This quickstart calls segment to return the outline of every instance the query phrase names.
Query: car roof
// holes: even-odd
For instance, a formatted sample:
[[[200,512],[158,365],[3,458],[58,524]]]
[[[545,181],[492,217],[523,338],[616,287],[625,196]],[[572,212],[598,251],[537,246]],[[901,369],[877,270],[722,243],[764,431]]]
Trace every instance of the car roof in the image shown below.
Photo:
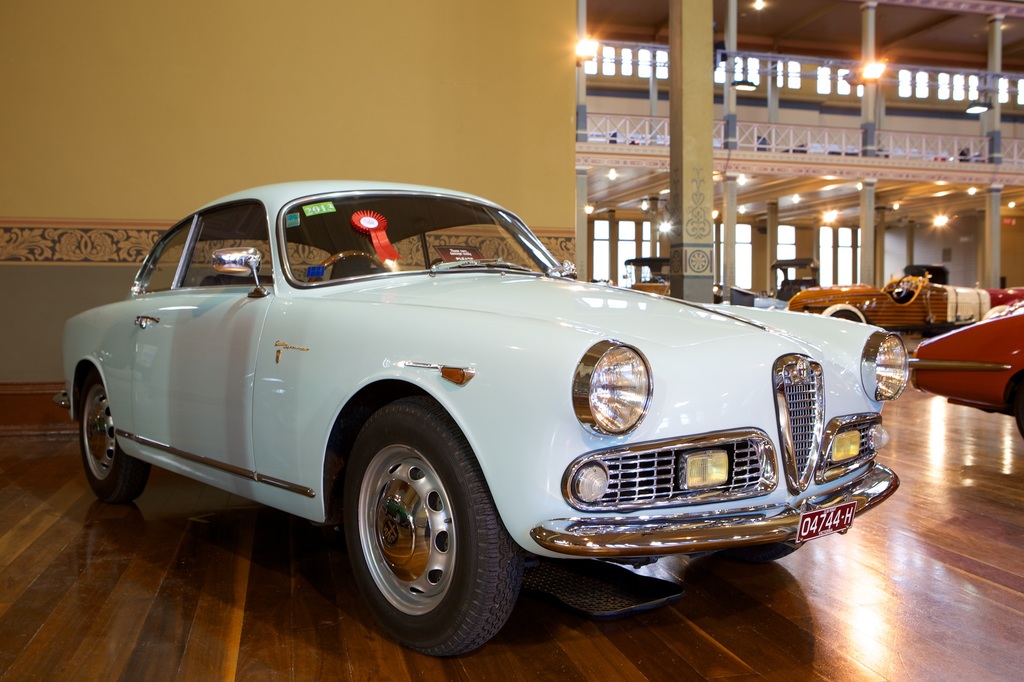
[[[364,192],[387,191],[414,192],[464,198],[491,204],[492,202],[470,194],[442,188],[409,184],[372,181],[338,180],[318,180],[270,184],[247,189],[227,195],[206,204],[200,210],[213,206],[229,202],[254,199],[262,202],[275,215],[283,205],[297,198],[335,192],[346,192],[359,191]]]

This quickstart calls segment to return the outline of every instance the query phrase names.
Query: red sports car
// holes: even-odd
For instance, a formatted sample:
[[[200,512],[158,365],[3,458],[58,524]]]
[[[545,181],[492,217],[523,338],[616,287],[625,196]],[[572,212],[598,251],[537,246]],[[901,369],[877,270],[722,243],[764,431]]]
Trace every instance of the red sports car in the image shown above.
[[[947,397],[953,403],[1014,415],[1018,428],[1024,437],[1024,301],[1012,305],[1004,312],[971,326],[922,342],[919,346],[912,361],[914,385],[920,389]]]

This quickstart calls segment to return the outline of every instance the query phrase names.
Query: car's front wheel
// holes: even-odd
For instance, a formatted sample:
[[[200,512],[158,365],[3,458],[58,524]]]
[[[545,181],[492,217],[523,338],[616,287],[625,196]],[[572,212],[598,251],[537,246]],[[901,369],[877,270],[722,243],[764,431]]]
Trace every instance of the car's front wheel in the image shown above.
[[[452,655],[467,652],[483,644],[502,627],[514,607],[522,582],[524,556],[503,526],[471,448],[457,426],[441,406],[429,398],[416,397],[399,400],[376,412],[360,431],[347,466],[344,494],[344,526],[349,555],[357,584],[378,621],[389,634],[407,646],[431,655]]]
[[[91,488],[100,500],[110,503],[125,503],[133,501],[144,491],[150,472],[150,464],[134,458],[124,453],[116,440],[114,418],[108,400],[106,388],[98,372],[94,368],[86,378],[81,393],[79,429],[81,455],[86,476]]]

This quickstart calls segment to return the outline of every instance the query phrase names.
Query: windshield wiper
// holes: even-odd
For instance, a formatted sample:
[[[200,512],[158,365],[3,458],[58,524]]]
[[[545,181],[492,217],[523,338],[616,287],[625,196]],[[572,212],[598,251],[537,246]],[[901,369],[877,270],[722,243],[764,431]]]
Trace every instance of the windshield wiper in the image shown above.
[[[534,272],[530,268],[506,261],[500,259],[473,259],[444,262],[435,264],[430,267],[431,274],[441,271],[468,268],[490,268],[505,269],[526,272]]]

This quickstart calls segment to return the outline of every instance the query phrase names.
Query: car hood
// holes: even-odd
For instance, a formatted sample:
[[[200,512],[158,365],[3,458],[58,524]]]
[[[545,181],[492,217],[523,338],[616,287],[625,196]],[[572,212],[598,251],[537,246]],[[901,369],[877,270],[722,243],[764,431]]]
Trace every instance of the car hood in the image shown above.
[[[647,341],[680,348],[726,338],[769,333],[766,326],[730,314],[686,302],[609,286],[530,276],[469,273],[443,273],[436,276],[392,277],[341,286],[329,296],[372,303],[384,303],[437,308],[542,321],[621,340]]]

